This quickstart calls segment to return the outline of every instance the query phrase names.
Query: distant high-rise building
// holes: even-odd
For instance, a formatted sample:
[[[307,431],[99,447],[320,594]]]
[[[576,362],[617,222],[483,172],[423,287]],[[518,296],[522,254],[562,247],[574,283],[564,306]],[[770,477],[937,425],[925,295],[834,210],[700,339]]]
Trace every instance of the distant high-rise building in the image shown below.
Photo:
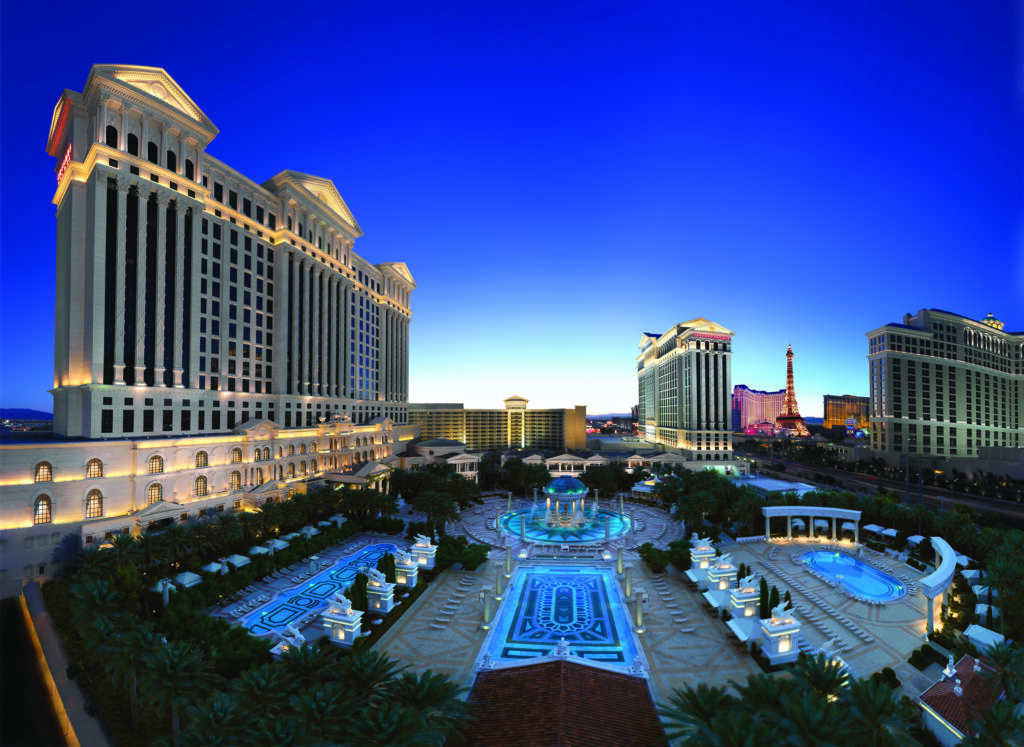
[[[795,394],[792,360],[794,356],[790,345],[787,350],[787,383],[783,408],[776,420],[776,426],[802,436],[810,434],[799,412]]]
[[[939,309],[922,309],[916,315],[905,314],[902,323],[890,323],[869,332],[869,354],[871,447],[882,456],[905,454],[950,457],[978,457],[980,447],[1024,447],[1024,332],[1008,333],[992,314],[979,321]]]
[[[785,400],[785,389],[771,392],[751,389],[745,385],[736,385],[733,390],[732,397],[732,431],[738,431],[759,423],[774,423],[783,408]]]
[[[693,461],[728,461],[732,459],[732,442],[730,410],[730,385],[731,331],[704,318],[672,326],[665,334],[646,333],[641,336],[637,359],[639,398],[638,427],[639,435],[651,442],[681,449]]]
[[[824,395],[824,415],[823,424],[826,431],[835,426],[847,426],[847,420],[852,419],[856,421],[856,428],[867,428],[869,424],[869,398],[851,395]]]
[[[505,399],[505,409],[465,409],[461,403],[409,403],[409,420],[411,425],[419,425],[423,439],[450,439],[464,443],[469,451],[505,450],[526,448],[545,449],[586,449],[586,407],[543,409],[527,409],[528,400],[517,395]]]

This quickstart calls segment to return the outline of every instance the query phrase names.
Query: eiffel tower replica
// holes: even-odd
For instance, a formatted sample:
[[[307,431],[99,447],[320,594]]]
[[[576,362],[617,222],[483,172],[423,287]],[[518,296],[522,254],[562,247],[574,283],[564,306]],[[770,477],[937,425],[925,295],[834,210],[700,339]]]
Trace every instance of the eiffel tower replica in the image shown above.
[[[787,351],[787,381],[785,401],[781,412],[776,419],[776,427],[784,429],[794,435],[801,436],[810,436],[809,432],[799,412],[795,392],[792,360],[794,355],[790,344]]]

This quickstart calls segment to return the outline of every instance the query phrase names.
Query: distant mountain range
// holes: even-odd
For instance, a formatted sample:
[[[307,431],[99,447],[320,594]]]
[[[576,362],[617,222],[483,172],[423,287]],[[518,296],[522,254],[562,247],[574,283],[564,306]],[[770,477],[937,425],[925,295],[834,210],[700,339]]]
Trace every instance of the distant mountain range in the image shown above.
[[[0,419],[21,420],[53,420],[52,413],[32,409],[22,408],[0,408]]]

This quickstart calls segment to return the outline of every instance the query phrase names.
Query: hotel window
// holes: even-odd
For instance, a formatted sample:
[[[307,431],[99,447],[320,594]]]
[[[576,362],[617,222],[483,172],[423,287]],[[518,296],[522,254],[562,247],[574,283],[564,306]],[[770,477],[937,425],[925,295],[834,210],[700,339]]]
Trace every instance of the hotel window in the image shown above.
[[[230,488],[233,490],[238,490],[241,485],[241,474],[237,471],[233,471],[230,476]]]
[[[195,497],[206,497],[208,490],[208,482],[206,476],[198,476],[195,480],[194,487],[195,485]]]
[[[129,134],[127,137],[127,149],[129,153],[134,156],[139,156],[139,141],[137,135],[133,134]]]
[[[256,473],[256,485],[262,485],[264,481],[263,472],[263,468],[257,468]]]
[[[153,455],[148,461],[148,474],[158,474],[164,472],[164,462],[162,457],[158,455]]]
[[[203,451],[196,452],[194,466],[196,468],[204,468],[208,467],[208,456],[207,452]]]
[[[91,459],[87,462],[86,471],[86,478],[103,478],[103,466],[101,460],[97,459]]]
[[[91,490],[87,496],[85,514],[85,519],[102,517],[103,513],[102,508],[102,496],[99,490]]]
[[[242,450],[236,447],[232,450],[231,455],[231,463],[242,463]]]
[[[52,466],[47,462],[40,462],[35,469],[35,475],[34,482],[47,482],[52,480]]]
[[[295,467],[294,463],[289,463],[288,466],[288,470],[287,474],[289,478],[294,478],[295,476]]]
[[[294,444],[290,444],[288,447],[288,455],[291,456],[295,455],[295,448]]]
[[[37,498],[34,503],[33,520],[34,525],[52,523],[51,501],[48,496],[43,495]]]
[[[151,505],[162,500],[162,485],[155,483],[147,487],[147,505]]]
[[[256,448],[254,452],[254,461],[258,462],[259,461],[261,460],[261,452],[259,448]]]

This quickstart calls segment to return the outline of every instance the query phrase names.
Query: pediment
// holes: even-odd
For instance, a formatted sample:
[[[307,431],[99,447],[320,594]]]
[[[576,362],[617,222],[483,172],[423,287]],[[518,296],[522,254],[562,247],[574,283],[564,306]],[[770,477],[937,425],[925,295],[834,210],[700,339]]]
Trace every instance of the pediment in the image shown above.
[[[702,317],[700,317],[679,325],[686,328],[691,331],[696,331],[715,334],[732,335],[735,333],[723,326]]]
[[[137,512],[134,517],[138,520],[155,520],[171,513],[176,514],[181,510],[180,504],[174,503],[162,499],[146,506]]]
[[[97,65],[92,68],[91,75],[117,81],[131,87],[142,94],[163,104],[179,112],[213,134],[217,134],[217,129],[209,119],[173,78],[162,68],[143,66],[121,65]]]
[[[553,462],[582,462],[586,460],[578,456],[566,453],[565,453],[558,456],[552,457],[546,461]]]
[[[362,236],[363,232],[333,182],[329,179],[287,169],[283,174],[294,184],[307,192],[323,204],[332,212],[345,223],[352,228],[356,236]]]
[[[278,425],[272,421],[265,419],[258,420],[251,420],[234,429],[234,433],[245,434],[250,438],[255,440],[273,438],[279,429]]]
[[[402,262],[387,262],[376,265],[379,269],[391,271],[401,279],[415,289],[417,286],[406,264]]]

